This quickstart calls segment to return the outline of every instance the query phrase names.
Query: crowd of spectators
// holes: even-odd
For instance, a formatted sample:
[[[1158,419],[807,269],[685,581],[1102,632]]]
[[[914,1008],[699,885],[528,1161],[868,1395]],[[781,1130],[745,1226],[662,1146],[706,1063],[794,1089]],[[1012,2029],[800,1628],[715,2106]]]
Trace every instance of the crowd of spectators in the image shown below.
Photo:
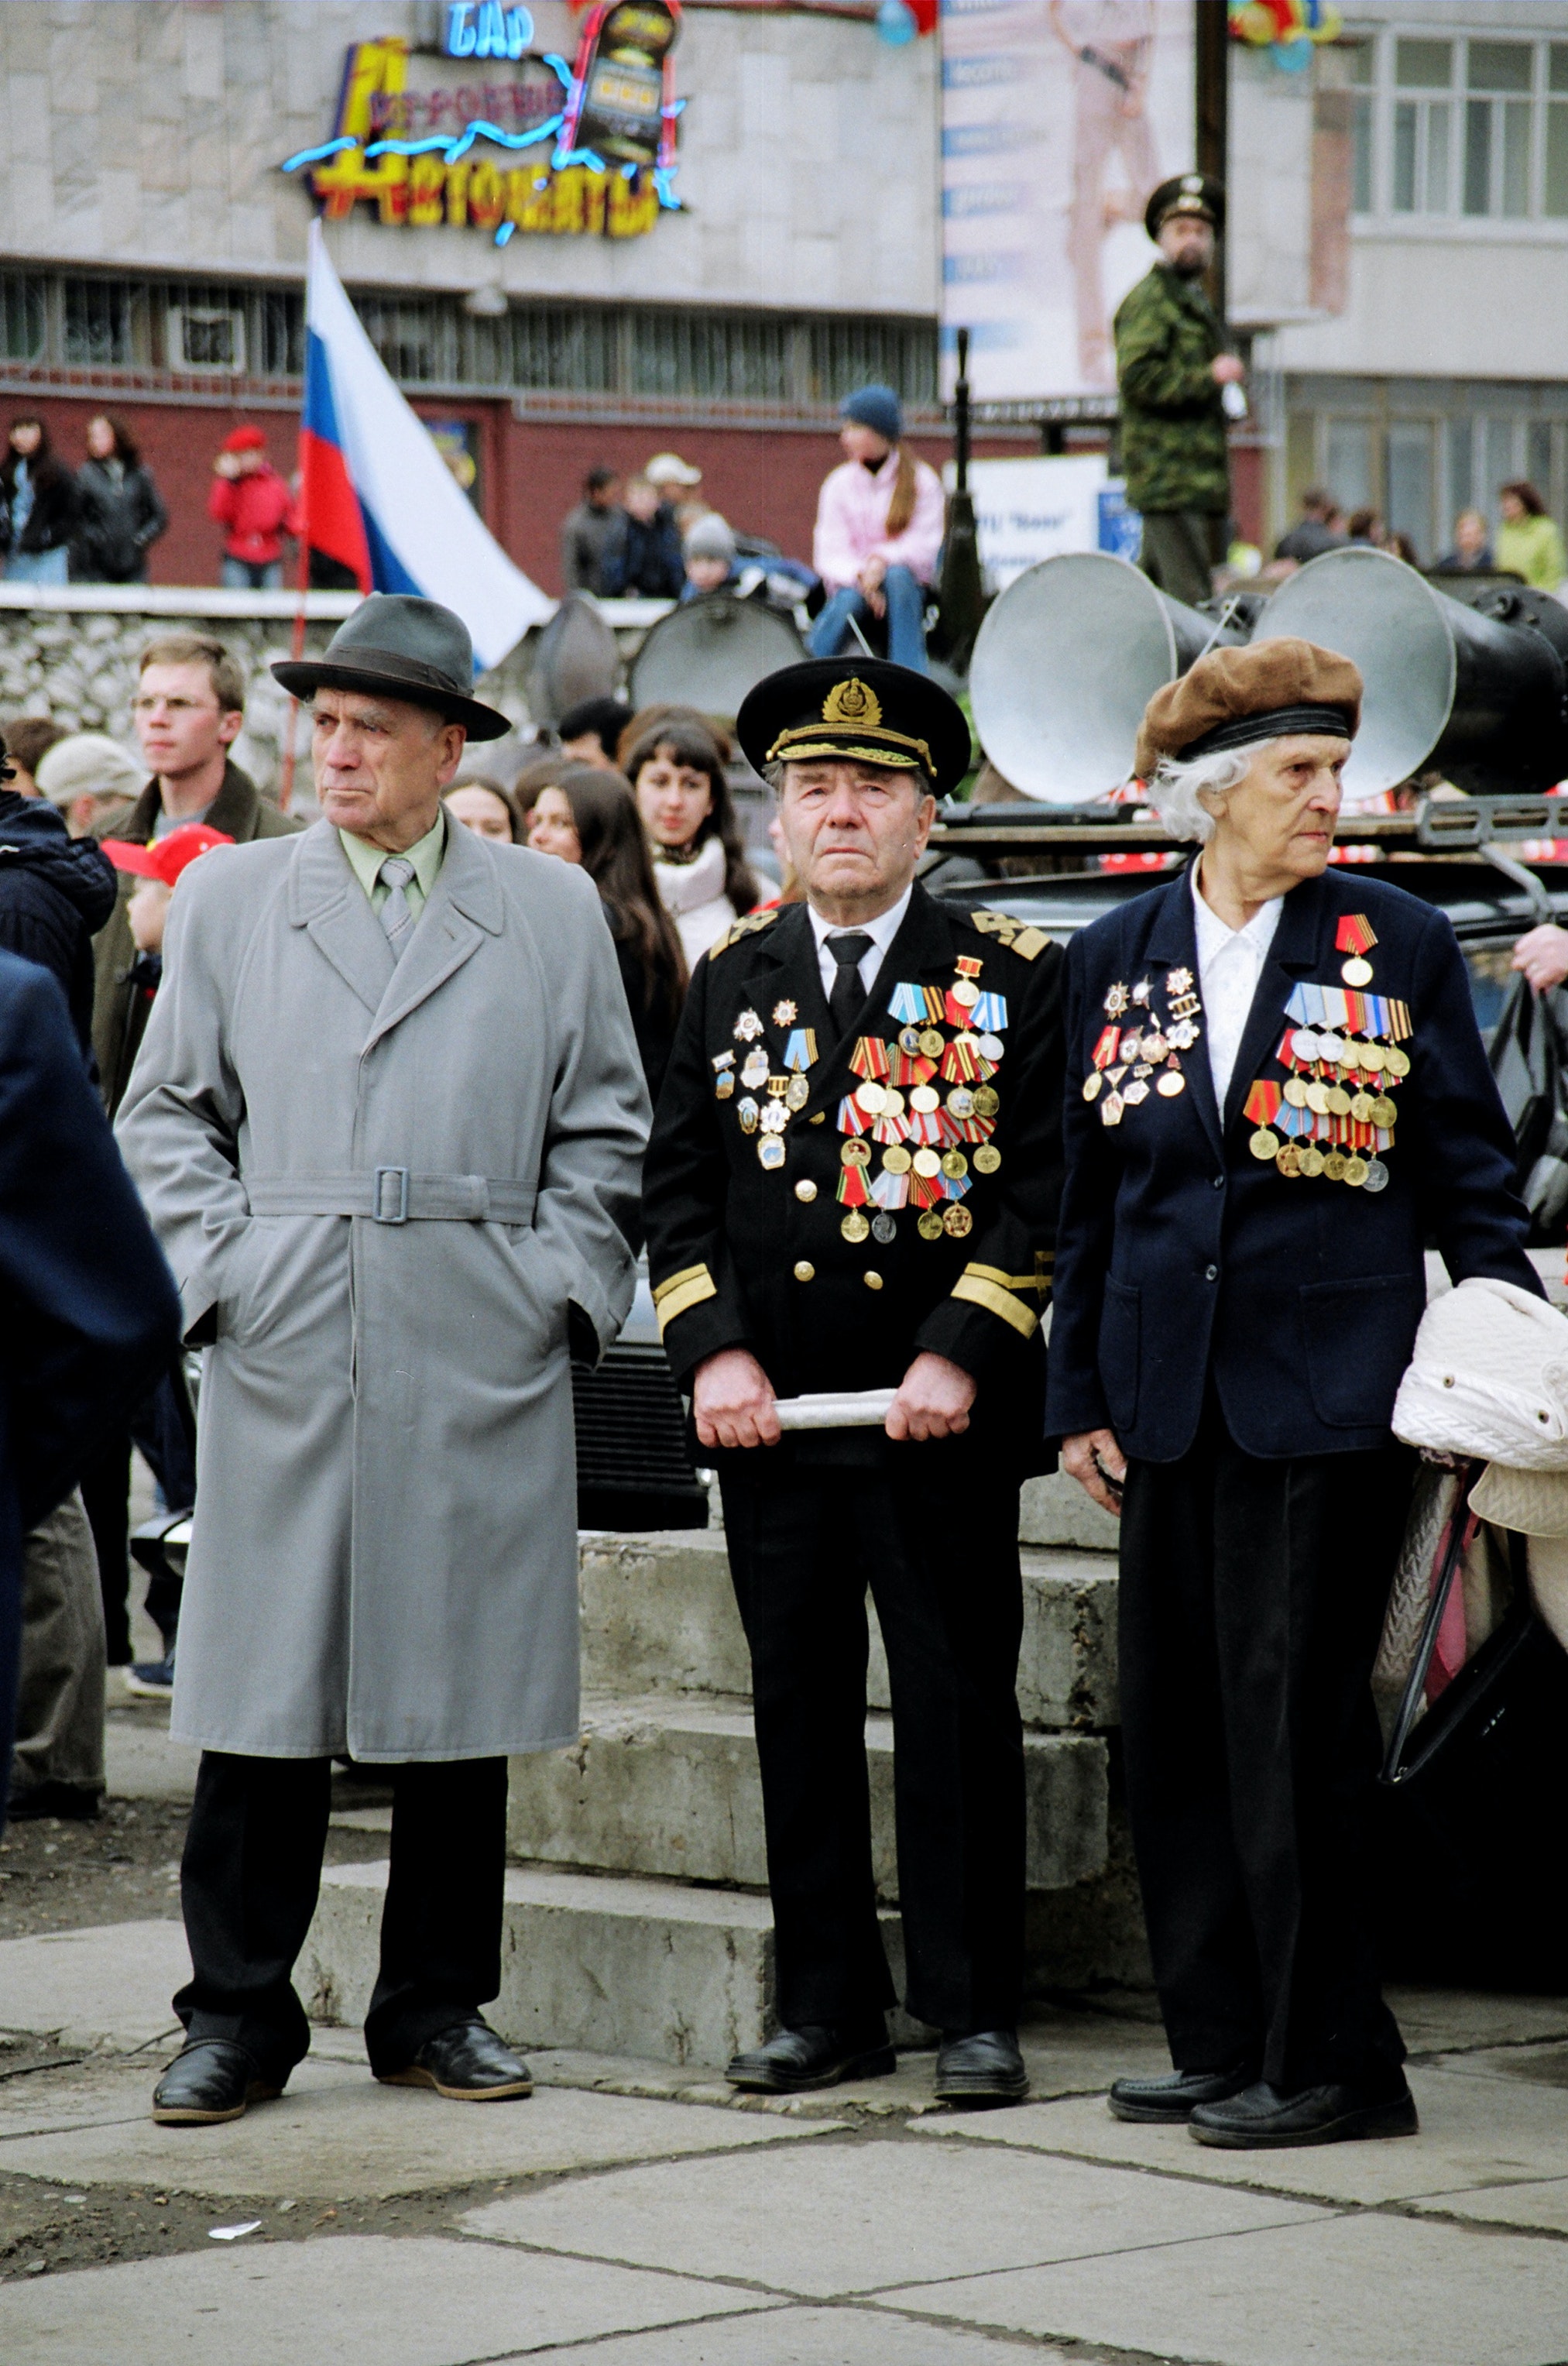
[[[1498,488],[1496,530],[1478,508],[1462,508],[1454,518],[1452,547],[1434,559],[1432,572],[1495,574],[1517,577],[1530,586],[1560,595],[1568,588],[1568,557],[1562,534],[1540,490],[1527,479],[1514,479]],[[1329,489],[1314,485],[1300,496],[1300,519],[1280,537],[1268,575],[1275,578],[1333,549],[1359,544],[1387,550],[1417,569],[1425,564],[1410,535],[1389,526],[1376,508],[1365,506],[1347,512]]]

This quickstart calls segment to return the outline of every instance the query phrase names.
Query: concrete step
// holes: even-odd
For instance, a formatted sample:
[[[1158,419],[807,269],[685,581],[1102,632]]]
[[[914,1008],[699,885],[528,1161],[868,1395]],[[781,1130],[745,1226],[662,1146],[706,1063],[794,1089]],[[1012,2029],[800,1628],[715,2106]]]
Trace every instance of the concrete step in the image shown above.
[[[1021,1493],[1020,1538],[1024,1545],[1064,1547],[1114,1555],[1118,1549],[1119,1522],[1094,1504],[1077,1482],[1060,1471],[1026,1481]]]
[[[765,1898],[660,1882],[528,1868],[507,1872],[502,1990],[486,2017],[509,2041],[526,2049],[567,2048],[671,2063],[723,2066],[736,2051],[761,2043],[773,2026],[773,1945],[771,1910]],[[328,1868],[296,1977],[312,2021],[334,2026],[362,2022],[375,1981],[387,1868],[383,1862]],[[902,1987],[902,1930],[896,1914],[883,1916],[884,1939],[896,1982]],[[896,2043],[930,2043],[923,2026],[897,2013],[889,2020]]]
[[[657,1692],[750,1697],[750,1660],[731,1587],[723,1531],[711,1530],[615,1536],[602,1531],[583,1534],[580,1555],[584,1685],[594,1692],[633,1697]],[[1118,1721],[1115,1634],[1116,1563],[1105,1552],[1043,1549],[1032,1544],[1023,1549],[1024,1628],[1019,1679],[1019,1704],[1026,1725],[1048,1730],[1106,1727]],[[875,1710],[890,1707],[886,1658],[874,1617],[868,1700]],[[1084,1505],[1113,1533],[1114,1525],[1083,1497]],[[1052,1526],[1043,1512],[1036,1525]]]
[[[763,1888],[767,1879],[760,1780],[750,1712],[745,1702],[658,1695],[631,1699],[592,1696],[584,1700],[581,1737],[574,1749],[512,1760],[508,1820],[509,1852],[515,1859],[616,1872]],[[1031,1890],[1058,1890],[1100,1876],[1107,1864],[1107,1748],[1099,1735],[1028,1733],[1024,1739],[1029,1830],[1027,1876]],[[874,1868],[880,1897],[897,1900],[892,1719],[874,1714],[867,1722]]]

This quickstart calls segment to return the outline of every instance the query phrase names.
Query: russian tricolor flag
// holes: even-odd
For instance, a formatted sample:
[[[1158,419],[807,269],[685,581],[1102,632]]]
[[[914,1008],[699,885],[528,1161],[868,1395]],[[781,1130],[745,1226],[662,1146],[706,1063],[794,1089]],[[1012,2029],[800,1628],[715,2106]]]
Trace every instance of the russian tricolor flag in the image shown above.
[[[555,604],[508,558],[485,527],[375,351],[328,257],[319,222],[310,226],[307,304],[307,364],[300,448],[302,534],[310,545],[352,569],[362,591],[411,593],[441,603],[461,615],[471,635],[479,669],[498,665],[530,626],[549,617]]]

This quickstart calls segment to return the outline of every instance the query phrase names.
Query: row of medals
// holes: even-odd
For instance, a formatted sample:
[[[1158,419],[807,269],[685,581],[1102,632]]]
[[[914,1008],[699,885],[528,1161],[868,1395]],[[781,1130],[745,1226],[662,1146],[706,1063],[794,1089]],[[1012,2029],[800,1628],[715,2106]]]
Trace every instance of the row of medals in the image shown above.
[[[773,1075],[768,1052],[759,1041],[763,1022],[749,1008],[737,1019],[733,1031],[738,1040],[751,1044],[739,1076],[749,1096],[737,1105],[742,1132],[760,1135],[756,1153],[764,1170],[776,1171],[785,1164],[784,1131],[811,1098],[806,1074]],[[883,1171],[956,1179],[968,1173],[970,1160],[955,1147],[942,1153],[928,1145],[912,1152],[904,1144],[893,1144],[882,1149]],[[923,1240],[966,1236],[973,1228],[973,1214],[959,1201],[920,1211],[915,1229]],[[958,1121],[996,1118],[1000,1098],[987,1083],[975,1088],[956,1085],[945,1097],[948,1112]],[[872,1237],[885,1245],[897,1237],[896,1215],[883,1209],[869,1220],[861,1209],[851,1209],[840,1221],[840,1235],[852,1245]],[[874,1080],[863,1080],[852,1095],[861,1110],[873,1120],[901,1116],[907,1102],[903,1091]],[[907,1055],[941,1060],[947,1040],[934,1025],[921,1029],[902,1027],[897,1043]],[[870,1165],[873,1145],[858,1135],[843,1141],[840,1162],[846,1166]],[[917,1113],[932,1114],[942,1099],[929,1083],[910,1088],[907,1105]],[[976,1148],[973,1161],[976,1173],[989,1175],[1000,1168],[1001,1153],[988,1142]],[[961,976],[950,990],[954,999],[971,1008],[980,998],[972,979]],[[772,1012],[775,1027],[791,1028],[797,1015],[795,1004],[782,1000]],[[734,1071],[725,1066],[715,1080],[718,1098],[728,1098],[734,1089]],[[994,1067],[1004,1053],[999,1037],[984,1038],[985,1054]],[[764,1087],[768,1098],[760,1104],[750,1096]]]
[[[1282,1098],[1293,1107],[1374,1125],[1391,1135],[1399,1111],[1389,1089],[1409,1074],[1410,1059],[1398,1044],[1344,1037],[1303,1027],[1291,1033],[1291,1050],[1296,1059],[1317,1072],[1310,1079],[1292,1073],[1282,1088]],[[1322,1177],[1377,1192],[1387,1185],[1388,1170],[1379,1156],[1364,1157],[1358,1150],[1332,1147],[1325,1153],[1313,1143],[1302,1148],[1264,1124],[1248,1138],[1251,1154],[1261,1162],[1272,1161],[1282,1177]],[[1349,980],[1352,967],[1371,974],[1368,964],[1347,963],[1342,973]],[[1330,1082],[1324,1070],[1335,1071],[1337,1081]]]
[[[1122,1121],[1126,1107],[1137,1107],[1148,1097],[1155,1068],[1162,1069],[1153,1087],[1165,1098],[1177,1098],[1186,1087],[1179,1054],[1195,1045],[1201,1033],[1195,1016],[1200,1007],[1190,971],[1179,969],[1171,971],[1167,982],[1171,1014],[1162,1024],[1152,1010],[1150,982],[1143,981],[1129,993],[1124,986],[1113,986],[1105,997],[1104,1009],[1113,1020],[1124,1016],[1130,1004],[1147,1011],[1148,1022],[1144,1031],[1123,1031],[1118,1043],[1116,1063],[1103,1070],[1092,1067],[1082,1086],[1082,1098],[1092,1104],[1110,1087],[1099,1111],[1103,1124],[1113,1127]]]

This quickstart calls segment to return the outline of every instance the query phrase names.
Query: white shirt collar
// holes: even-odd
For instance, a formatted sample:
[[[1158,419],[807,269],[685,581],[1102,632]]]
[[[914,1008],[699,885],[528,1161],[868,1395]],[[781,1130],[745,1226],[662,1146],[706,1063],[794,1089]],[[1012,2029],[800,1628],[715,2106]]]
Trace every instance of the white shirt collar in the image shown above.
[[[885,956],[904,919],[912,894],[912,883],[894,905],[874,919],[845,923],[826,920],[810,906],[810,918],[819,956],[829,936],[847,932],[852,929],[862,931],[872,939],[872,948],[879,958]],[[869,952],[863,959],[862,968],[872,956]]]
[[[1263,904],[1241,930],[1234,930],[1209,907],[1199,886],[1200,861],[1194,861],[1190,871],[1190,886],[1195,918],[1198,956],[1201,969],[1218,953],[1237,943],[1244,943],[1258,961],[1266,955],[1278,927],[1284,897],[1275,897]]]

